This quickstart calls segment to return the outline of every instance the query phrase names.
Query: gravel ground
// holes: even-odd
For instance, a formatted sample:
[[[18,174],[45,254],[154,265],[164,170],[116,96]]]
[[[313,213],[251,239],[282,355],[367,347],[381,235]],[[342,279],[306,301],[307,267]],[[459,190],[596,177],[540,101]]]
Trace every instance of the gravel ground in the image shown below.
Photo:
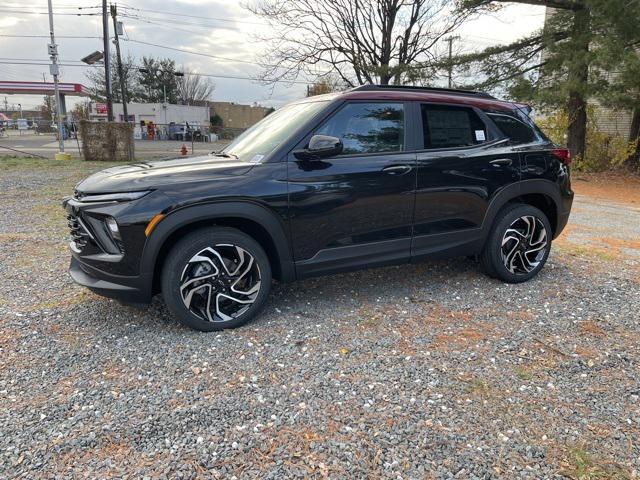
[[[434,478],[637,478],[640,471],[640,279],[640,208],[578,196],[570,230],[556,244],[547,266],[536,279],[522,285],[507,285],[481,275],[474,264],[464,259],[370,270],[276,286],[262,317],[242,329],[210,334],[197,333],[175,324],[158,298],[147,311],[128,308],[75,287],[67,276],[66,225],[59,201],[79,179],[100,166],[74,162],[43,168],[44,162],[0,161],[0,196],[4,212],[0,219],[0,477],[5,478]]]

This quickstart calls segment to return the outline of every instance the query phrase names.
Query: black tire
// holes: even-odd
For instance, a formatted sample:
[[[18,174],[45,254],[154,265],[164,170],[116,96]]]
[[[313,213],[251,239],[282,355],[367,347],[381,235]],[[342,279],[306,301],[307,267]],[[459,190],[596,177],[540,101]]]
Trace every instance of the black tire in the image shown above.
[[[488,275],[508,283],[521,283],[533,278],[543,267],[547,260],[551,248],[552,230],[548,219],[542,211],[535,207],[525,204],[508,204],[497,215],[480,257],[480,264],[483,271]],[[534,224],[538,230],[534,240],[538,241],[542,235],[540,228],[544,227],[546,245],[538,250],[534,250],[542,245],[542,241],[534,245],[526,243],[522,234],[521,226],[527,227],[532,220],[522,220],[526,217],[528,219],[532,217],[536,219]],[[504,247],[507,253],[503,255],[503,239],[507,239]],[[518,254],[516,248],[523,250]],[[508,255],[515,251],[515,255]],[[511,265],[509,269],[505,263]],[[506,234],[509,228],[510,234]],[[511,234],[515,230],[519,232]]]
[[[266,301],[271,287],[272,277],[269,259],[261,246],[253,238],[238,230],[226,227],[211,227],[201,229],[191,233],[178,241],[170,251],[163,266],[161,282],[164,300],[171,313],[182,323],[191,328],[202,331],[215,331],[238,327],[248,322],[260,312]],[[229,266],[241,272],[248,271],[244,278],[228,275]],[[249,292],[259,284],[257,291],[250,295],[238,291],[237,282]],[[228,300],[237,297],[244,303]],[[231,310],[236,308],[240,309],[235,316]],[[199,261],[203,256],[209,257],[208,261]],[[227,304],[226,310],[217,303]],[[238,263],[231,263],[234,259],[233,254]],[[236,288],[236,293],[232,292],[231,288]],[[215,250],[215,254],[208,249]]]

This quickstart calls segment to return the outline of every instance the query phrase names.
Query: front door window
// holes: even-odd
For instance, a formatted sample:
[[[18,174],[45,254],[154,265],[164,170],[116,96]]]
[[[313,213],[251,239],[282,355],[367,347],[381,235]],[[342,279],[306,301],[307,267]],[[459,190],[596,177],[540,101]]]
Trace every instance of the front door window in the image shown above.
[[[318,130],[316,134],[333,136],[339,138],[344,144],[343,155],[364,154],[394,152],[401,152],[404,147],[404,111],[402,103],[351,103],[344,106],[322,126]]]

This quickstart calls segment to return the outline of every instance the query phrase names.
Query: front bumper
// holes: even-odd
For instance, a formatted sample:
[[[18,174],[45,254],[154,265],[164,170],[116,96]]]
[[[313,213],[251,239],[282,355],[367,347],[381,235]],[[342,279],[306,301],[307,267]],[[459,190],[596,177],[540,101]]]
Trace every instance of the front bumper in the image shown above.
[[[126,276],[112,275],[83,263],[74,255],[72,255],[69,271],[70,276],[74,282],[86,288],[99,295],[116,299],[124,303],[137,304],[147,304],[151,301],[152,295],[151,284],[152,286],[152,277],[143,275],[134,277]]]

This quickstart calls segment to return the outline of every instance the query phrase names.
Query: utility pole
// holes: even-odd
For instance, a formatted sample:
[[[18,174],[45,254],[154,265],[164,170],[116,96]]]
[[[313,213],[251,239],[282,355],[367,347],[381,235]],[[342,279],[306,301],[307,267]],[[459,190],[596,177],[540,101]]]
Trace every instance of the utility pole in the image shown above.
[[[125,122],[128,122],[127,95],[125,83],[126,83],[123,74],[123,70],[120,49],[118,31],[117,18],[117,6],[112,4],[110,6],[110,11],[113,21],[115,42],[117,58],[117,62],[118,74],[121,91],[124,119]]]
[[[454,40],[459,40],[461,36],[455,35],[457,36],[450,36],[445,39],[446,42],[448,42],[448,88],[453,88],[453,83],[452,78],[453,68],[452,61],[453,53],[452,46]]]
[[[105,75],[106,96],[107,104],[107,118],[109,122],[114,122],[112,95],[111,89],[110,66],[109,39],[109,31],[107,7],[107,0],[102,0],[102,10],[103,32],[104,57]]]
[[[59,68],[57,61],[58,52],[55,40],[53,18],[53,13],[52,0],[48,0],[48,10],[50,34],[50,42],[48,49],[51,61],[50,72],[54,80],[54,86],[56,105],[55,114],[57,118],[57,124],[59,143],[59,153],[55,155],[56,159],[68,159],[71,157],[64,153],[64,142],[62,124],[62,116],[60,111],[61,105],[61,100],[58,82]]]

